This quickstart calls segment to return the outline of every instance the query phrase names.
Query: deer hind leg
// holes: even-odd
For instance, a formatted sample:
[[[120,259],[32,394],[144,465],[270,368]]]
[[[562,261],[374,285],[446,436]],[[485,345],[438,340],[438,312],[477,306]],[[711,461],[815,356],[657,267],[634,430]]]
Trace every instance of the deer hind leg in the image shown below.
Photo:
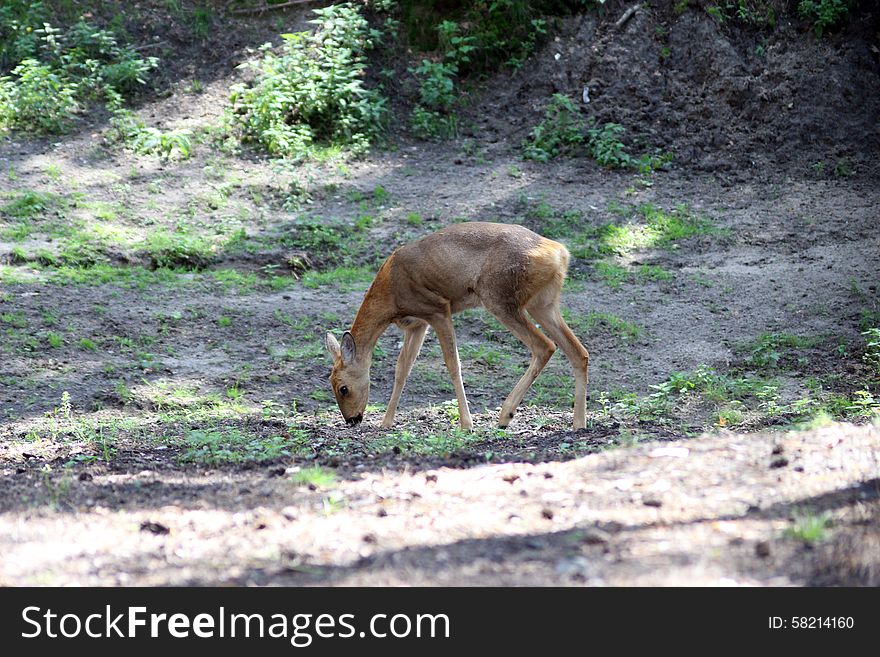
[[[436,334],[440,343],[446,366],[449,372],[456,394],[459,410],[459,419],[461,428],[466,431],[471,431],[473,427],[472,421],[461,375],[460,362],[451,315],[447,313],[440,315],[436,315],[430,323]]]
[[[404,330],[404,341],[396,364],[394,385],[382,424],[382,428],[390,428],[393,424],[397,408],[404,386],[422,346],[429,325],[424,321],[410,318],[402,322]]]
[[[532,355],[530,363],[526,371],[515,386],[502,405],[498,423],[501,428],[508,426],[525,395],[555,351],[557,346],[541,332],[526,316],[521,307],[513,309],[490,303],[484,306],[495,316],[523,343],[528,347]]]
[[[589,353],[563,319],[559,308],[558,295],[555,301],[534,307],[530,306],[528,310],[531,315],[559,346],[572,365],[574,371],[575,383],[574,411],[573,424],[574,429],[581,429],[586,427],[586,393],[588,382]]]

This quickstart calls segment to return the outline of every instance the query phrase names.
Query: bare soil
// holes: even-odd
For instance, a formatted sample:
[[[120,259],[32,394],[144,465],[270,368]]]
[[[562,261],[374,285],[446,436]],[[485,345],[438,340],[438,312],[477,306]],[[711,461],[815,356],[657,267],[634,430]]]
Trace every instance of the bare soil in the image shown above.
[[[14,134],[0,142],[0,188],[5,200],[27,189],[107,203],[135,239],[186,220],[206,232],[243,230],[256,249],[220,250],[209,268],[164,279],[147,270],[144,284],[40,282],[45,270],[14,258],[14,248],[55,250],[59,240],[39,231],[24,242],[0,239],[0,259],[22,279],[0,289],[0,497],[1,585],[880,585],[880,427],[866,418],[805,430],[749,412],[732,431],[719,426],[717,404],[698,398],[680,403],[672,420],[634,420],[602,407],[616,392],[646,396],[673,373],[704,367],[741,377],[747,345],[763,332],[812,337],[811,345],[758,374],[773,380],[785,404],[812,392],[880,391],[863,359],[863,316],[880,309],[880,234],[877,217],[880,98],[876,15],[859,11],[843,32],[817,42],[804,24],[786,24],[767,34],[717,23],[699,10],[676,15],[654,2],[617,31],[610,2],[607,17],[572,16],[520,72],[500,74],[474,86],[461,137],[445,144],[420,143],[394,131],[390,147],[344,165],[311,163],[285,173],[255,153],[227,154],[200,143],[189,160],[166,163],[107,145],[104,119],[84,120],[75,133],[47,141]],[[452,392],[431,335],[403,396],[397,433],[382,432],[377,409],[357,428],[346,427],[329,397],[322,334],[349,326],[368,283],[317,286],[222,283],[212,272],[267,275],[285,271],[289,251],[276,237],[295,229],[304,214],[351,226],[363,214],[374,215],[363,263],[407,240],[461,218],[517,222],[541,231],[547,217],[577,210],[586,228],[614,220],[614,208],[647,205],[708,216],[716,230],[663,248],[643,249],[615,262],[631,272],[648,263],[672,274],[663,280],[630,279],[613,288],[594,273],[592,262],[575,259],[563,303],[576,318],[609,313],[642,329],[627,338],[603,323],[575,325],[592,356],[590,427],[571,432],[569,364],[556,355],[508,431],[492,431],[498,407],[527,362],[525,349],[479,314],[458,319],[465,380],[479,432],[470,438],[453,433]],[[223,17],[218,41],[194,42],[159,13],[138,38],[158,39],[180,54],[165,73],[164,94],[142,99],[137,111],[151,126],[199,128],[216,122],[247,51],[275,33],[275,16],[253,23]],[[589,116],[626,125],[633,152],[655,146],[675,153],[672,169],[648,176],[602,169],[585,157],[538,163],[521,160],[519,146],[554,91],[578,97],[584,85],[591,89]],[[286,453],[228,463],[189,458],[192,431],[248,434],[256,441],[277,439]],[[400,335],[391,329],[374,361],[372,401],[382,403],[389,396]],[[311,194],[301,208],[285,209],[281,201],[293,174]],[[136,248],[109,251],[119,269],[150,264]],[[298,483],[296,476],[315,464],[333,473],[332,481]],[[797,529],[812,518],[824,527],[815,541]],[[90,221],[89,210],[74,207],[61,221]],[[306,13],[290,12],[287,23],[303,27]],[[45,346],[49,330],[64,339],[56,349]],[[307,253],[316,268],[334,254]],[[479,356],[487,346],[504,357]]]

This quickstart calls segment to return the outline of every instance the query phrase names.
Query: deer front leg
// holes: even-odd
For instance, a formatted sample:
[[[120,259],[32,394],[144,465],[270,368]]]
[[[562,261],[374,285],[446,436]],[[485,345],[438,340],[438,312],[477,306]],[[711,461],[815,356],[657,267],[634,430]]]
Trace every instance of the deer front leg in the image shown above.
[[[439,340],[446,365],[455,390],[458,403],[460,424],[462,430],[469,431],[473,430],[473,425],[466,397],[460,370],[460,362],[451,315],[447,311],[446,315],[439,315],[435,317],[431,324]]]
[[[381,427],[390,428],[393,424],[398,404],[406,381],[410,373],[415,360],[419,353],[427,332],[428,324],[420,320],[408,320],[404,330],[404,341],[396,364],[394,386]]]

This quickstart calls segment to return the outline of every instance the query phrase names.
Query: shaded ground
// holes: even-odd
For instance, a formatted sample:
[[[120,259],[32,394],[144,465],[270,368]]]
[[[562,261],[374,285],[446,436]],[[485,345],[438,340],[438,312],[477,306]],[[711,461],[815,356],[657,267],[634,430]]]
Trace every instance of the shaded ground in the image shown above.
[[[641,36],[664,24],[674,47],[685,30],[713,31],[705,16],[640,12],[618,36],[588,17],[561,32],[588,67],[573,68],[562,88],[548,70],[556,48],[551,42],[516,76],[491,79],[473,107],[473,133],[442,146],[401,140],[361,161],[281,168],[253,154],[227,154],[201,142],[189,161],[168,162],[124,152],[104,140],[106,125],[98,123],[51,143],[14,136],[0,143],[0,263],[0,583],[7,584],[878,584],[878,428],[870,422],[880,407],[877,374],[865,360],[865,329],[880,325],[877,151],[876,60],[857,40],[810,43],[807,55],[841,67],[841,94],[823,96],[815,115],[821,123],[838,110],[845,118],[821,139],[805,139],[816,123],[789,121],[724,113],[724,86],[741,79],[761,87],[778,65],[797,94],[806,93],[808,73],[787,66],[805,51],[793,27],[774,34],[765,51],[783,53],[783,62],[737,64],[736,74],[707,78],[703,102],[714,114],[653,126],[609,83],[593,102],[615,97],[620,114],[596,116],[628,124],[647,144],[680,146],[672,170],[647,175],[602,170],[586,157],[536,164],[520,160],[518,146],[551,91],[571,91],[592,78],[616,79],[615,62],[631,70]],[[373,367],[373,407],[362,428],[345,427],[329,396],[322,333],[348,327],[379,259],[402,242],[462,218],[522,223],[568,243],[575,256],[564,298],[571,324],[593,354],[589,428],[570,432],[571,376],[565,359],[554,357],[509,431],[493,430],[495,412],[527,362],[525,350],[488,316],[473,312],[457,319],[466,384],[478,430],[472,437],[454,432],[455,404],[435,339],[430,336],[404,394],[399,429],[379,431],[380,406],[389,396],[399,336],[393,329],[383,338]],[[182,70],[167,99],[147,100],[138,113],[162,127],[203,127],[217,120],[234,74],[222,61],[210,67],[197,93]],[[160,231],[199,240],[205,267],[187,271],[157,268],[149,237]],[[695,228],[686,236],[603,251],[608,224],[639,234],[657,212]],[[715,30],[704,38],[713,53],[752,37]],[[647,68],[629,82],[634,97],[660,97]],[[67,266],[49,259],[89,247],[93,262]],[[852,422],[806,429],[798,425],[821,412]],[[674,68],[684,88],[714,60],[693,56],[696,73]],[[28,192],[44,195],[25,217],[9,209]],[[673,96],[661,103],[664,117],[695,100]],[[732,120],[730,146],[713,145],[713,133]],[[614,58],[584,59],[598,37]],[[780,150],[760,140],[769,133],[785,135]],[[323,277],[290,262],[304,256]],[[821,104],[844,97],[845,108]]]

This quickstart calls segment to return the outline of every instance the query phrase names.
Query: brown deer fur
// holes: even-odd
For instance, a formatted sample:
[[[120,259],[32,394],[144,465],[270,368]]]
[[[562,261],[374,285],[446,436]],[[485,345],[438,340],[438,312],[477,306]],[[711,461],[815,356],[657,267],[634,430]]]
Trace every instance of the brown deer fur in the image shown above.
[[[558,304],[570,256],[564,245],[540,236],[522,226],[477,222],[452,225],[395,250],[379,270],[360,307],[350,331],[345,332],[341,344],[328,332],[325,345],[333,360],[330,382],[342,414],[350,425],[360,422],[369,397],[369,373],[375,342],[393,321],[404,331],[404,342],[396,365],[394,385],[382,426],[391,427],[402,390],[430,326],[435,330],[457,396],[461,429],[472,430],[472,422],[462,381],[452,317],[453,313],[483,305],[530,349],[532,356],[527,370],[503,403],[498,425],[507,427],[525,394],[559,345],[573,366],[575,379],[574,428],[584,428],[589,354],[564,321]],[[526,313],[538,323],[547,335],[537,328]]]

